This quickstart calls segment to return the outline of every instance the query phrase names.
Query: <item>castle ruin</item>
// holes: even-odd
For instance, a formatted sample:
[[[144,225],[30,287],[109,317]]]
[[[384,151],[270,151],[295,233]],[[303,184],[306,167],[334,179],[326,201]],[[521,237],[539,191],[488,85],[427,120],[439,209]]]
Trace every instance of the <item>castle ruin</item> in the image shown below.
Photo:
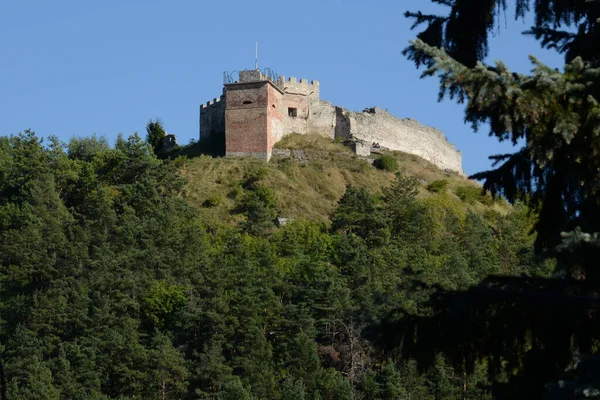
[[[200,106],[200,141],[216,134],[225,134],[226,156],[254,156],[268,161],[271,157],[273,146],[286,135],[293,133],[305,134],[312,133],[332,138],[345,138],[368,144],[377,143],[382,147],[416,155],[441,168],[462,174],[462,156],[438,129],[424,126],[412,119],[398,119],[379,107],[366,109],[362,112],[353,112],[320,99],[320,82],[293,78],[278,77],[268,71],[256,70],[239,71],[239,79],[235,81],[226,79],[222,96]]]

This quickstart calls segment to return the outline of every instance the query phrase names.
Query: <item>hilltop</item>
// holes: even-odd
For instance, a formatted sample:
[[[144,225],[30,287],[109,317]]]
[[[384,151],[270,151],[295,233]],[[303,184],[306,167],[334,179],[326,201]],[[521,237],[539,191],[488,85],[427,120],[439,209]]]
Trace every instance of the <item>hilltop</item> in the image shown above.
[[[278,215],[287,218],[301,218],[327,223],[347,185],[363,187],[377,195],[381,193],[381,188],[389,186],[395,177],[395,173],[377,168],[372,165],[373,160],[380,156],[375,154],[370,158],[358,156],[341,142],[317,135],[306,135],[294,134],[286,137],[275,146],[274,155],[269,163],[250,157],[213,158],[208,156],[192,157],[183,167],[182,172],[188,182],[185,188],[185,197],[207,221],[233,223],[240,220],[241,216],[236,210],[242,192],[241,188],[245,175],[259,171],[261,183],[275,193]],[[399,170],[418,179],[420,183],[419,197],[426,198],[435,193],[436,185],[441,183],[441,191],[447,191],[449,198],[459,201],[461,194],[463,207],[483,212],[490,209],[504,214],[509,208],[505,201],[493,201],[489,195],[481,193],[481,185],[452,171],[444,171],[417,156],[397,151],[382,150],[384,154],[397,160]],[[282,153],[287,153],[292,156],[277,156]],[[428,185],[434,185],[428,190]]]

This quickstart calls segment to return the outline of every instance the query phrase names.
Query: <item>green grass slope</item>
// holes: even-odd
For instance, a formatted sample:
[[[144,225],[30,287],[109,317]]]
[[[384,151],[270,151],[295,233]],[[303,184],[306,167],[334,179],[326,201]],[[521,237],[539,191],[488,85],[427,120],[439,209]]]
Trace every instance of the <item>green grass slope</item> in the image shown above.
[[[298,217],[327,223],[347,185],[361,186],[376,194],[393,181],[395,173],[375,168],[367,160],[359,158],[349,149],[339,142],[316,135],[301,135],[293,134],[283,139],[276,147],[282,149],[302,150],[306,156],[304,160],[282,157],[273,157],[269,163],[253,158],[216,158],[202,156],[190,159],[183,165],[182,172],[188,181],[185,191],[186,199],[197,208],[207,223],[236,223],[243,218],[237,210],[243,192],[242,184],[246,175],[260,171],[261,184],[275,192],[279,215],[283,217]],[[508,207],[504,202],[494,201],[487,195],[481,195],[481,185],[457,174],[447,174],[419,157],[399,152],[387,152],[397,159],[400,171],[420,179],[421,185],[420,197],[431,196],[432,183],[446,180],[445,189],[451,196],[460,197],[465,207],[474,208],[481,212],[491,209],[501,212],[507,211]]]

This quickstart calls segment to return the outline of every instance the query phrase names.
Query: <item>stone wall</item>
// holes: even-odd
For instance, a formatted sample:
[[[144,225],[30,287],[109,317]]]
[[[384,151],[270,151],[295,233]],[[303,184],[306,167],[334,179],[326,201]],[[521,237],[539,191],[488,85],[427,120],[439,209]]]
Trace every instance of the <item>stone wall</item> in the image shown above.
[[[284,134],[295,133],[305,134],[312,133],[332,138],[352,138],[360,140],[369,145],[376,143],[388,149],[401,151],[419,156],[435,165],[441,169],[447,169],[462,174],[462,154],[446,138],[442,132],[437,129],[425,126],[413,119],[400,119],[395,117],[379,107],[372,108],[362,112],[353,112],[325,101],[319,100],[306,102],[306,111],[299,106],[297,119],[284,116],[282,121]],[[284,105],[298,104],[297,99],[289,102],[287,93],[284,97]]]
[[[225,96],[221,96],[200,106],[200,140],[203,140],[215,133],[225,133],[225,113],[226,105]]]
[[[294,77],[290,77],[286,79],[284,76],[279,77],[278,86],[287,94],[294,94],[299,95],[306,96],[312,99],[319,99],[320,95],[320,85],[319,81],[313,80],[309,82],[307,79],[300,79],[299,81]]]
[[[447,169],[462,174],[462,154],[451,144],[440,130],[425,126],[413,119],[399,119],[383,109],[376,107],[366,112],[356,113],[349,113],[350,125],[350,131],[353,137],[369,143],[378,143],[383,147],[416,155],[432,163],[441,169]]]
[[[305,96],[285,94],[283,102],[285,112],[282,120],[283,130],[285,134],[294,133],[306,134],[311,133],[333,138],[343,136],[339,128],[344,126],[343,113],[342,108],[338,109],[330,103],[318,100],[312,100]],[[297,111],[297,117],[290,116],[288,110],[294,107]],[[339,132],[336,135],[336,127]]]

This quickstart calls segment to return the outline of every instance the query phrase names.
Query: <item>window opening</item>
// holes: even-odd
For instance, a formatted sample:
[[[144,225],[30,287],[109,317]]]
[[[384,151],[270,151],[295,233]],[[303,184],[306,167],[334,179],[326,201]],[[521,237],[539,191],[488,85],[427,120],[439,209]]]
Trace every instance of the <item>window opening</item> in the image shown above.
[[[291,117],[297,117],[297,108],[290,108],[292,107],[288,108],[288,116]]]

